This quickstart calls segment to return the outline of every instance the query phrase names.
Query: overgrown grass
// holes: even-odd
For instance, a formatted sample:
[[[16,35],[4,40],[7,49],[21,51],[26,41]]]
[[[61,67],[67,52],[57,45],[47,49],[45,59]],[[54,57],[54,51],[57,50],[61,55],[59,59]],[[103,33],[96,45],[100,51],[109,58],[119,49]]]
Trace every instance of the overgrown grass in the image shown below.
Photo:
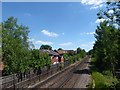
[[[102,73],[96,72],[92,72],[92,78],[94,79],[95,83],[95,88],[114,88],[114,86],[118,83],[117,79],[110,76],[104,75]]]
[[[107,72],[107,70],[103,72],[99,72],[99,69],[98,71],[94,64],[95,60],[93,57],[91,61],[92,61],[91,64],[92,62],[91,67],[92,74],[91,72],[92,78],[93,79],[95,84],[95,88],[114,88],[115,86],[118,82],[119,81],[115,78],[113,78],[112,73],[108,70]],[[93,82],[92,81],[92,83],[93,83]]]

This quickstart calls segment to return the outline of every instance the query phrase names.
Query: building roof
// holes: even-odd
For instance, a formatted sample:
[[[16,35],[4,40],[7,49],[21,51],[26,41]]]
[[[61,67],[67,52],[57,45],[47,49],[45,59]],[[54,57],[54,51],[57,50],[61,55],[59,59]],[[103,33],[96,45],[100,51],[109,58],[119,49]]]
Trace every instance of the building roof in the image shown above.
[[[58,50],[58,53],[61,54],[67,53],[74,52],[74,50]]]
[[[59,56],[59,53],[55,51],[51,50],[47,50],[43,49],[39,51],[42,53],[48,53],[50,55],[54,55]]]

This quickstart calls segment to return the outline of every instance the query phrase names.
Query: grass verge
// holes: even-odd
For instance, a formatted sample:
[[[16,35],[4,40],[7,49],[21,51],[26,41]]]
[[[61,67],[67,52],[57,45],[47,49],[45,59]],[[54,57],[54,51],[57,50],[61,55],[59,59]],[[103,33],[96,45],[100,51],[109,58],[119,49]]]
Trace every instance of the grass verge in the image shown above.
[[[115,86],[118,82],[118,80],[117,79],[107,75],[103,75],[102,73],[96,72],[92,72],[92,77],[95,82],[95,88],[114,88]]]

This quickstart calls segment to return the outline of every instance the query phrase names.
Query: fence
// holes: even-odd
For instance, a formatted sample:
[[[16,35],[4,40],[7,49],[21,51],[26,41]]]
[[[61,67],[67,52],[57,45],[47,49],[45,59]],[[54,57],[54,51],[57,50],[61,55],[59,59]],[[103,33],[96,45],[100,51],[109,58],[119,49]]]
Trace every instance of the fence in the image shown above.
[[[13,88],[15,90],[17,88],[26,88],[35,84],[36,83],[41,81],[54,74],[64,68],[70,65],[70,64],[67,60],[67,62],[56,64],[55,65],[51,65],[49,69],[46,67],[45,67],[40,70],[35,70],[37,71],[31,70],[30,72],[22,73],[18,75],[19,74],[8,75],[10,76],[5,76],[0,78],[0,81],[2,81],[2,83],[0,83],[0,86],[2,86],[2,89],[9,88]]]

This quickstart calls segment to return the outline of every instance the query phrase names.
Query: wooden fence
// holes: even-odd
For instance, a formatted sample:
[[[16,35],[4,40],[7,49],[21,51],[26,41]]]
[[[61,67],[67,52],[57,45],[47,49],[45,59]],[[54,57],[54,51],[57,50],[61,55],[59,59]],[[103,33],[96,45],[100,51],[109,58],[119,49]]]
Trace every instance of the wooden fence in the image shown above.
[[[29,71],[31,72],[22,73],[18,75],[19,74],[15,74],[7,76],[1,77],[0,80],[1,81],[3,82],[0,82],[0,85],[2,88],[3,89],[9,88],[13,88],[14,90],[20,88],[26,88],[35,84],[36,83],[41,81],[54,74],[64,68],[70,65],[70,64],[68,61],[66,62],[53,65],[51,65],[49,69],[46,67],[43,68],[39,70],[34,71],[34,70]]]

